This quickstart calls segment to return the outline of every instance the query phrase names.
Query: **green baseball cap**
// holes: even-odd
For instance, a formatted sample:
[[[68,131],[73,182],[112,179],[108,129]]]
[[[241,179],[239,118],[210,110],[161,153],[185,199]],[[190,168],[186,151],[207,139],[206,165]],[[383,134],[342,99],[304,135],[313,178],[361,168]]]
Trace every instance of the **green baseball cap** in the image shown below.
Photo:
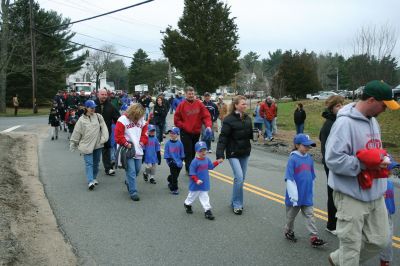
[[[389,85],[382,81],[376,80],[374,80],[369,82],[365,85],[363,93],[374,98],[378,101],[383,101],[388,108],[392,110],[395,110],[400,109],[400,107],[399,103],[394,100],[393,97],[393,93],[391,88]]]

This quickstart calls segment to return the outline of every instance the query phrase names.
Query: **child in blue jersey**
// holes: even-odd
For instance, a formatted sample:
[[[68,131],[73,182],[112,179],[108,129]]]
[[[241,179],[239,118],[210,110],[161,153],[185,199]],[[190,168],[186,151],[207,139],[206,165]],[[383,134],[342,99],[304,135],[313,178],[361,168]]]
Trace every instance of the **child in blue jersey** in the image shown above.
[[[145,146],[145,151],[143,161],[144,159],[145,166],[145,170],[143,173],[144,180],[147,182],[149,180],[151,184],[156,184],[155,177],[156,166],[161,164],[160,144],[158,140],[155,135],[156,135],[156,128],[154,125],[150,124],[148,126],[148,141],[146,145]]]
[[[211,161],[206,155],[207,151],[207,143],[200,141],[195,144],[196,156],[191,163],[189,169],[190,182],[189,183],[189,192],[184,204],[185,209],[188,214],[192,214],[192,204],[196,199],[198,197],[205,211],[205,218],[213,221],[215,217],[214,217],[211,211],[211,205],[210,205],[208,192],[210,189],[210,185],[209,170],[213,169],[221,163],[224,159],[219,159],[213,163]]]
[[[315,224],[313,212],[313,187],[315,176],[313,159],[310,154],[308,154],[309,149],[316,146],[315,142],[311,141],[308,135],[302,134],[295,135],[294,141],[295,149],[290,154],[285,174],[286,188],[286,195],[285,199],[286,211],[286,216],[285,237],[289,240],[296,242],[297,240],[293,231],[295,218],[300,210],[305,218],[306,222],[306,226],[310,233],[310,242],[313,247],[323,246],[327,243],[318,237],[318,231]]]
[[[183,160],[185,157],[184,148],[182,142],[178,139],[180,132],[179,128],[173,126],[169,131],[170,140],[167,141],[164,147],[164,157],[170,169],[170,174],[167,179],[168,181],[168,186],[170,190],[171,194],[177,195],[179,194],[178,185],[178,177],[182,168],[183,164]]]
[[[394,190],[394,185],[392,181],[388,179],[387,184],[387,189],[384,195],[385,199],[385,202],[388,213],[389,227],[389,242],[386,248],[384,249],[380,252],[380,256],[381,266],[389,266],[393,258],[392,240],[393,232],[393,223],[392,216],[395,212]]]

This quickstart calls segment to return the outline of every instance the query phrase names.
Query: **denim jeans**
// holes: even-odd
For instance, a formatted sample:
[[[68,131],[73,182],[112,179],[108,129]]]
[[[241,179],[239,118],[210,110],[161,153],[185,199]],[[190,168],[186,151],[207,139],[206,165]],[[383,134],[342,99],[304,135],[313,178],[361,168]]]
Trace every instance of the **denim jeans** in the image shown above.
[[[157,124],[156,127],[156,136],[159,142],[161,143],[163,141],[163,137],[164,131],[165,123],[160,123],[162,124]]]
[[[126,178],[127,184],[128,182],[129,192],[130,196],[137,194],[136,183],[136,177],[138,176],[142,163],[142,159],[136,159],[132,158],[134,159],[128,159],[127,161]]]
[[[272,137],[272,121],[270,121],[266,119],[264,119],[264,123],[266,128],[265,134],[264,136],[269,139],[273,138]]]
[[[295,124],[296,126],[296,134],[304,133],[304,123],[300,124]]]
[[[88,184],[94,180],[95,179],[96,179],[99,169],[99,165],[100,159],[102,152],[102,148],[97,149],[93,150],[93,153],[84,155],[85,168],[87,180]]]
[[[233,208],[238,209],[243,208],[243,188],[244,180],[246,175],[248,160],[249,160],[249,156],[244,156],[246,157],[234,158],[230,158],[229,161],[230,164],[233,172],[234,178],[233,191],[231,204]]]

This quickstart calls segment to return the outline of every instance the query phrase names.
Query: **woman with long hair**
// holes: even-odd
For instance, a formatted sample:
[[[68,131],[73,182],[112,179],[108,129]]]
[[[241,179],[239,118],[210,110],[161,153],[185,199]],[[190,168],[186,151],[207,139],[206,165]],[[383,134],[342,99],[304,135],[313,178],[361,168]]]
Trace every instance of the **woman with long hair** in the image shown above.
[[[117,121],[115,129],[115,140],[118,146],[123,146],[131,151],[130,153],[132,157],[127,158],[125,172],[126,170],[126,179],[125,183],[127,187],[130,197],[134,201],[140,201],[136,187],[136,180],[142,164],[143,152],[143,148],[146,144],[148,140],[147,133],[147,129],[148,125],[144,117],[145,115],[145,110],[141,104],[136,103],[131,105],[123,115]]]
[[[225,154],[231,166],[234,176],[233,192],[231,202],[232,209],[235,214],[241,215],[243,211],[243,187],[245,176],[246,176],[247,166],[251,150],[251,146],[250,141],[253,137],[253,133],[252,120],[246,113],[247,106],[246,97],[240,95],[233,98],[228,115],[224,118],[223,123],[219,137],[217,146],[216,157],[218,159],[225,159]]]
[[[156,135],[159,142],[160,143],[162,143],[163,139],[163,131],[165,127],[166,119],[167,114],[168,116],[168,108],[164,102],[162,96],[158,96],[156,100],[156,104],[154,105],[152,122],[156,127]]]

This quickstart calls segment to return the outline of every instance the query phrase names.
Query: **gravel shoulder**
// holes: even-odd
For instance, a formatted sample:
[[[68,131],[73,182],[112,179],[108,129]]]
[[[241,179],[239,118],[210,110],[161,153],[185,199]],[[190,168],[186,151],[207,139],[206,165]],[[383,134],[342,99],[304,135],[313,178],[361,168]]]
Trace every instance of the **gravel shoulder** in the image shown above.
[[[14,132],[9,134],[0,134],[0,249],[0,265],[77,265],[77,260],[70,244],[66,242],[60,231],[43,189],[43,184],[39,181],[38,158],[38,136],[30,133],[18,133]]]

